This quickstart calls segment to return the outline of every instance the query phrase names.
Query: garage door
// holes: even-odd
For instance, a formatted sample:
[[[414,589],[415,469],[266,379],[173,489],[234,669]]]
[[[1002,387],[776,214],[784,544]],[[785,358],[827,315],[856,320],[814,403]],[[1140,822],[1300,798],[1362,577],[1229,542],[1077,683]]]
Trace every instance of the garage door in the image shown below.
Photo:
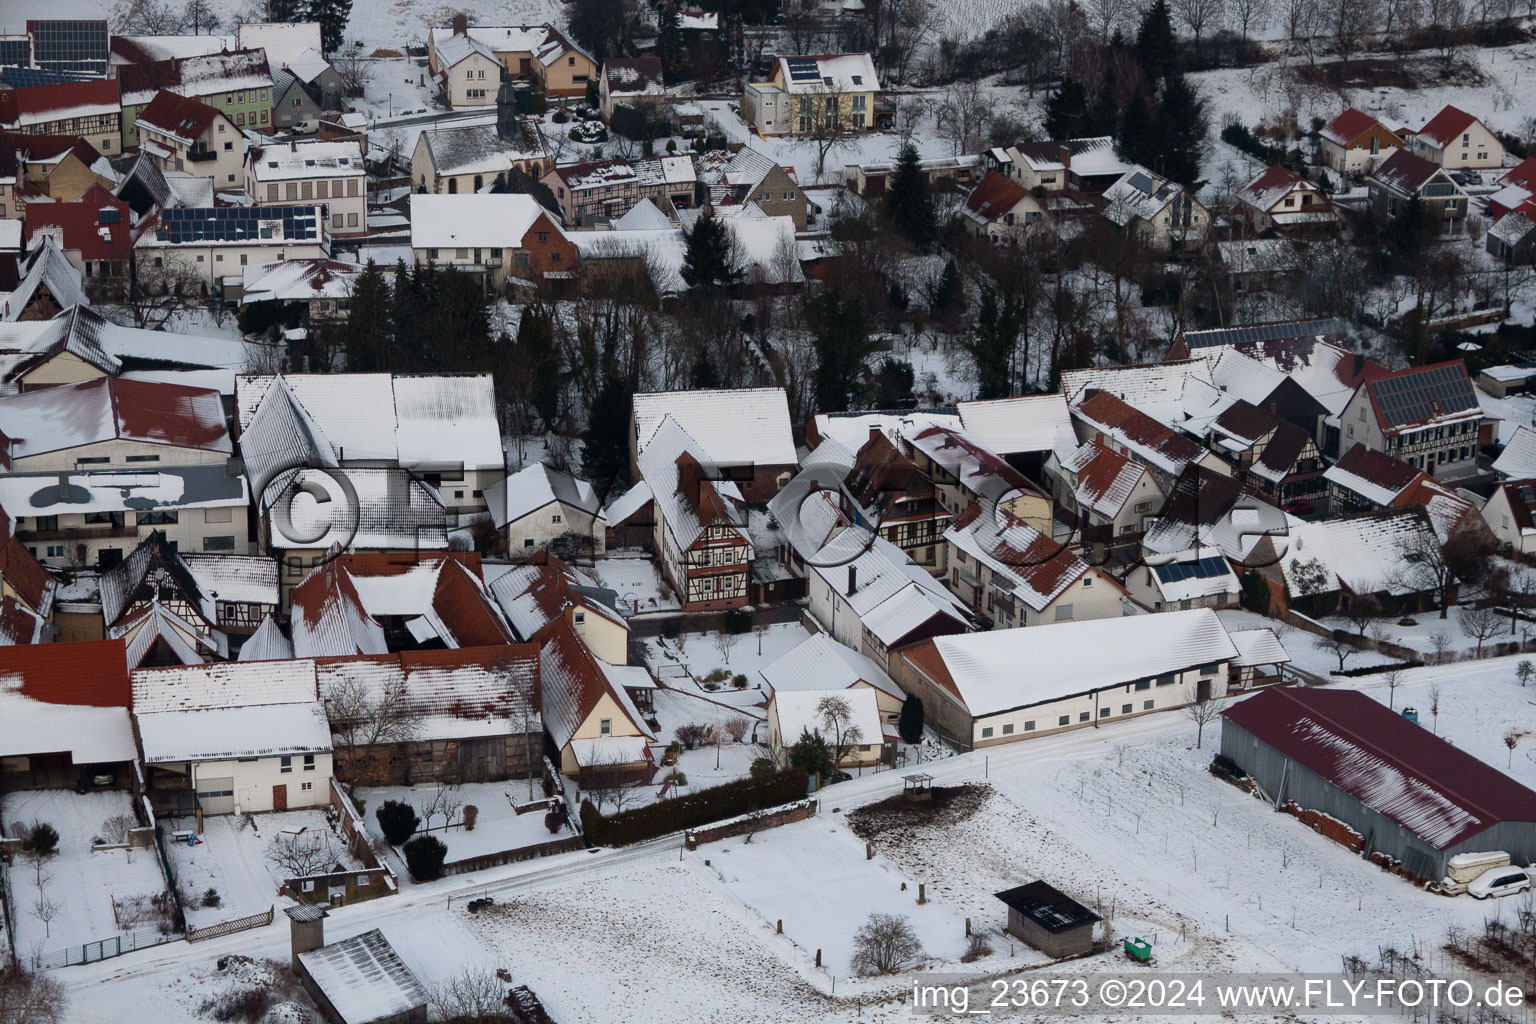
[[[204,814],[231,814],[234,810],[233,777],[199,779],[197,795],[200,806]]]

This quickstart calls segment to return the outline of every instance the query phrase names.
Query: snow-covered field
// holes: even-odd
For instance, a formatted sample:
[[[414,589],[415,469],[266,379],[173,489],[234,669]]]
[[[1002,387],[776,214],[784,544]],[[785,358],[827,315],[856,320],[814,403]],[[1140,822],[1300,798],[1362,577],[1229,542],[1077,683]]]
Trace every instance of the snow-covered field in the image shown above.
[[[11,792],[0,798],[0,823],[8,836],[39,821],[53,826],[60,835],[56,853],[35,865],[18,856],[7,870],[14,899],[15,949],[19,957],[45,954],[154,925],[147,922],[125,922],[121,928],[114,913],[114,899],[149,898],[167,891],[154,849],[91,850],[95,840],[103,834],[103,823],[116,816],[133,816],[131,795],[121,791],[77,793],[61,789]]]
[[[358,795],[367,801],[367,819],[370,833],[382,838],[375,813],[386,800],[400,800],[415,807],[425,826],[448,847],[447,861],[453,861],[515,849],[569,836],[571,832],[563,827],[557,834],[548,833],[542,812],[515,813],[512,806],[543,798],[543,792],[537,781],[515,779],[502,782],[462,784],[456,794],[465,806],[472,805],[479,809],[474,831],[464,829],[461,812],[454,826],[445,830],[442,815],[435,815],[427,822],[425,813],[433,800],[437,787],[430,785],[407,787],[376,787],[359,789]]]
[[[305,843],[326,843],[327,856],[349,868],[360,866],[348,855],[344,841],[330,829],[324,811],[307,809],[249,816],[224,815],[204,817],[203,841],[192,847],[171,841],[167,847],[189,925],[205,926],[263,911],[284,901],[279,892],[282,882],[295,874],[274,860],[274,842],[283,836],[302,836]],[[202,896],[210,887],[219,893],[219,907],[201,907]],[[189,819],[167,824],[174,828],[192,828],[194,823]]]

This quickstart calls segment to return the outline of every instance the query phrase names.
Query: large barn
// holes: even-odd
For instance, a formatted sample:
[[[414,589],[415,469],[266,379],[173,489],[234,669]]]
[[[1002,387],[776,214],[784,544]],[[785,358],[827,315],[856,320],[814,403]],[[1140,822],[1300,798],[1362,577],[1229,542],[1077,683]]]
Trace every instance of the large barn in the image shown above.
[[[1291,800],[1302,809],[1319,811],[1347,824],[1363,837],[1363,855],[1381,853],[1396,859],[1407,871],[1427,879],[1443,878],[1449,857],[1463,852],[1505,851],[1520,865],[1536,861],[1536,793],[1358,691],[1288,688],[1265,691],[1226,710],[1222,727],[1221,752],[1248,773],[1278,807]]]

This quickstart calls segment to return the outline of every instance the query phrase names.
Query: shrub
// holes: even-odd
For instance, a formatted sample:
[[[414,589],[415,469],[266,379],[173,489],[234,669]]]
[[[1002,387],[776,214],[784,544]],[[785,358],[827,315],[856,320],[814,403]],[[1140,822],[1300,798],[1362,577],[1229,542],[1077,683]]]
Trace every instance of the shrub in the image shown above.
[[[808,777],[803,770],[791,769],[760,777],[751,777],[603,817],[588,800],[584,800],[581,811],[583,827],[590,842],[599,845],[622,846],[804,798],[808,787]]]
[[[752,629],[751,613],[739,608],[729,609],[723,613],[722,624],[726,632],[737,635],[745,634]]]
[[[667,153],[672,154],[676,153],[678,147],[675,139],[668,139],[665,149]]]
[[[430,881],[441,877],[443,864],[446,857],[447,847],[441,840],[434,836],[423,835],[415,838],[406,843],[403,849],[407,865],[412,878],[419,882]]]
[[[972,932],[967,941],[967,950],[961,957],[962,962],[970,963],[993,954],[993,949],[987,936],[979,932]]]
[[[476,805],[465,805],[462,809],[463,820],[466,831],[473,831],[477,822],[478,808]]]
[[[562,110],[558,110],[551,116],[552,123],[561,124],[568,123],[570,119],[569,115]]]
[[[746,675],[739,673],[732,677],[732,684],[737,689],[743,689],[747,686],[748,680]]]
[[[715,668],[701,678],[703,682],[723,682],[731,677],[729,670],[722,668]]]
[[[200,902],[201,906],[205,908],[217,908],[221,906],[221,898],[216,888],[210,887],[202,894]]]
[[[563,823],[563,817],[558,810],[552,809],[544,815],[544,824],[547,830],[552,834],[558,833]]]
[[[1355,677],[1386,673],[1391,671],[1422,667],[1424,663],[1416,660],[1404,663],[1392,662],[1379,665],[1353,667],[1342,671],[1332,671],[1329,675],[1348,677]]]
[[[862,975],[881,975],[897,973],[922,959],[923,952],[920,940],[907,918],[900,915],[873,913],[854,935],[855,951],[851,963],[855,971]]]
[[[359,817],[365,816],[365,811],[367,803],[366,799],[351,795],[350,799],[356,812]]]
[[[200,1009],[202,1014],[224,1024],[235,1021],[243,1021],[254,1024],[264,1018],[272,1004],[272,994],[269,989],[257,987],[245,988],[231,989],[218,996],[205,1000]]]
[[[689,723],[677,728],[675,733],[677,741],[681,743],[684,749],[691,751],[703,745],[707,740],[709,730],[706,726],[695,723]]]
[[[1401,626],[1415,626],[1418,624],[1416,620],[1411,617],[1406,616],[1399,620],[1397,624]]]
[[[393,845],[398,846],[410,838],[420,825],[420,819],[415,809],[403,801],[387,800],[376,810],[376,819],[385,838]]]
[[[45,822],[36,821],[30,827],[22,843],[22,851],[38,857],[48,857],[56,851],[60,837],[58,831],[51,825]]]
[[[663,782],[669,782],[678,787],[686,786],[688,783],[686,774],[682,770],[674,768],[663,777]]]
[[[769,757],[760,757],[753,760],[749,769],[749,774],[751,778],[759,779],[771,777],[779,769]]]

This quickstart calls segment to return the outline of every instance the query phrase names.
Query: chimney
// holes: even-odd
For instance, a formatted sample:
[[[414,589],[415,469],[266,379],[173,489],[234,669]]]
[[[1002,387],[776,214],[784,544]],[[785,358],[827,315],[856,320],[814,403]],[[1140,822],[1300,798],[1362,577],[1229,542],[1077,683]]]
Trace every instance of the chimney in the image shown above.
[[[467,33],[467,16],[461,12],[453,16],[451,23],[453,35],[458,36],[465,36]]]
[[[291,965],[296,972],[299,970],[299,954],[321,948],[324,944],[324,926],[323,921],[327,914],[326,906],[314,904],[301,904],[297,906],[285,908],[284,912],[290,919],[291,951]]]
[[[882,437],[883,433],[881,427],[875,424],[871,424],[868,429],[867,442],[873,442]]]
[[[1069,146],[1062,144],[1059,148],[1058,159],[1068,171],[1070,171],[1072,154],[1072,150]]]
[[[693,507],[698,507],[700,499],[700,491],[703,473],[702,468],[695,460],[689,459],[679,462],[679,488]]]
[[[851,596],[857,591],[857,572],[856,565],[850,564],[848,567],[848,573],[847,596]]]

